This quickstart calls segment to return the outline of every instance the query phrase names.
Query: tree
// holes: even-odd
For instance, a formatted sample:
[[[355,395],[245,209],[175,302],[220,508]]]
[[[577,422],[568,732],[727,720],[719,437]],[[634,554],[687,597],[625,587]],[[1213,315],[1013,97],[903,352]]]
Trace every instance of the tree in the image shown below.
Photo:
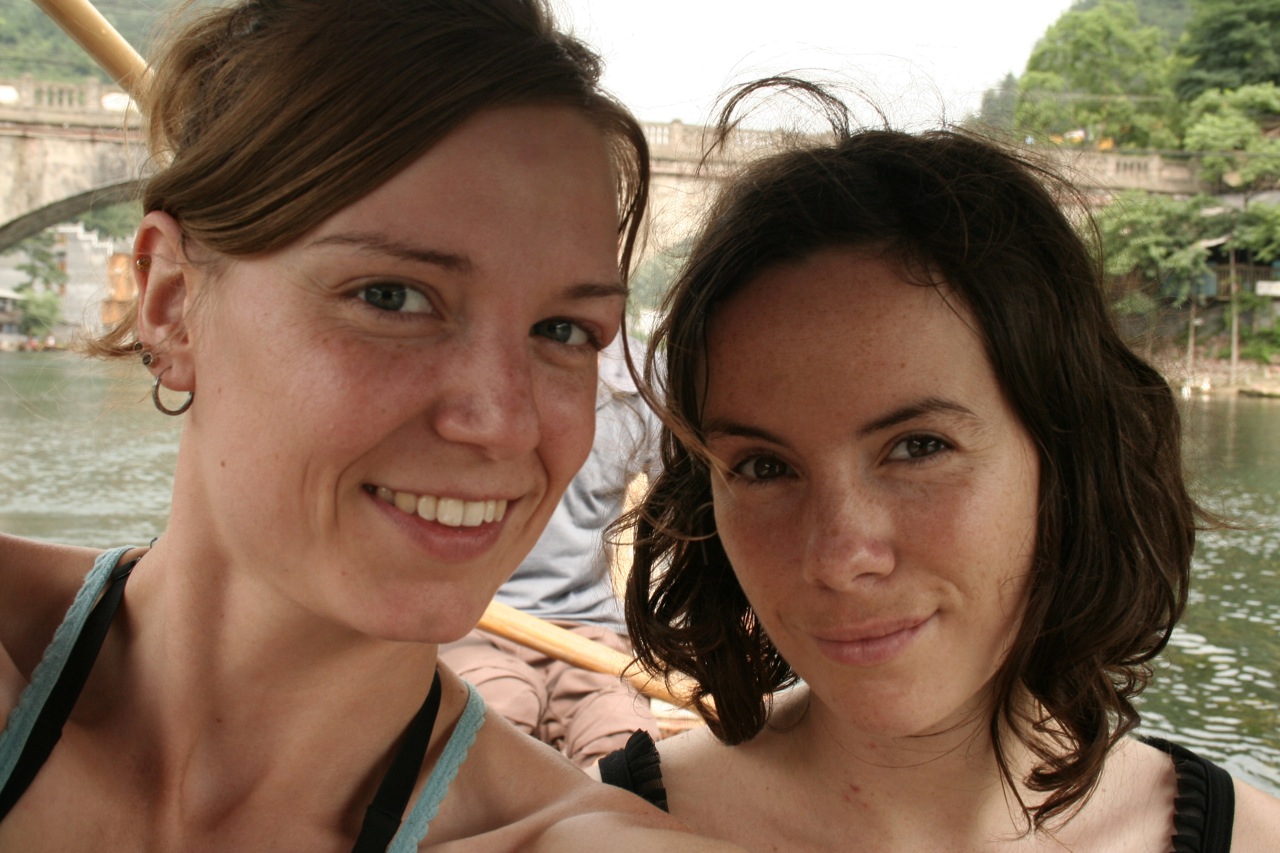
[[[57,293],[52,291],[35,292],[27,289],[24,293],[24,300],[21,305],[22,315],[19,321],[19,329],[21,333],[30,337],[43,339],[49,335],[60,321],[61,313],[61,300]]]
[[[1133,4],[1142,25],[1158,28],[1162,32],[1165,44],[1171,48],[1180,40],[1191,18],[1191,0],[1134,0]],[[1077,0],[1070,8],[1075,11],[1086,11],[1099,5],[1100,0]]]
[[[1068,10],[1044,35],[1033,50],[1020,84],[1020,94],[1014,122],[1017,131],[1039,138],[1081,138],[1100,142],[1105,139],[1121,147],[1176,148],[1175,104],[1171,84],[1173,65],[1159,29],[1141,26],[1134,4],[1120,0],[1100,0],[1097,5],[1084,11]]]
[[[23,253],[27,259],[14,267],[27,276],[27,281],[17,285],[14,290],[23,295],[22,316],[19,322],[20,331],[28,336],[42,338],[48,335],[60,320],[61,312],[61,302],[58,289],[69,280],[54,252],[54,235],[49,230],[22,241],[14,246],[10,253]]]
[[[986,90],[983,95],[979,112],[975,120],[971,119],[965,124],[975,124],[981,127],[1002,132],[1012,131],[1014,124],[1014,115],[1018,100],[1018,79],[1010,72],[999,85]]]
[[[1192,0],[1193,15],[1178,53],[1187,60],[1187,65],[1176,75],[1174,87],[1180,101],[1188,102],[1210,89],[1234,90],[1250,84],[1271,82],[1280,84],[1280,0]]]
[[[1218,200],[1204,196],[1187,200],[1133,191],[1120,194],[1096,215],[1107,275],[1115,279],[1124,279],[1142,289],[1180,304],[1203,295],[1203,285],[1212,275],[1204,242],[1222,235],[1223,224],[1217,214]]]
[[[1250,195],[1280,184],[1280,139],[1268,137],[1263,130],[1263,121],[1280,115],[1280,88],[1271,83],[1244,86],[1232,91],[1210,90],[1201,93],[1190,106],[1184,144],[1185,149],[1198,155],[1202,179],[1244,192],[1246,207]]]

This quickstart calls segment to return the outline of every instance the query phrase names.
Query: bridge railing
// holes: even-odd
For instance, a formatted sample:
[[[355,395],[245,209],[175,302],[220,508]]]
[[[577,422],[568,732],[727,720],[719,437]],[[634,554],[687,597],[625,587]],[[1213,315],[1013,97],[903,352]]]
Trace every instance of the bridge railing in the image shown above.
[[[140,123],[140,115],[135,104],[122,89],[94,80],[87,80],[81,83],[67,83],[36,80],[28,74],[18,78],[0,80],[0,122],[32,124],[72,125],[105,128],[137,127]]]

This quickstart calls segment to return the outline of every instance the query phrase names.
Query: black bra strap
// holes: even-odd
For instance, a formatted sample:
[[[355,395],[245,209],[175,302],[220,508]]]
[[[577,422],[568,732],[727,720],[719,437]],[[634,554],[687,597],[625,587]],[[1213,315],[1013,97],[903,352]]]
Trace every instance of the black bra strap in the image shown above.
[[[33,724],[31,732],[9,778],[0,794],[0,821],[6,816],[29,786],[59,740],[66,722],[81,692],[99,652],[123,593],[129,574],[137,563],[137,559],[116,567],[112,573],[105,591],[89,615],[67,658],[64,667]]]
[[[0,793],[0,820],[4,819],[29,786],[61,737],[62,731],[89,675],[122,597],[129,574],[137,563],[136,559],[114,569],[102,596],[88,616],[56,682],[39,713],[28,738],[9,778]],[[407,728],[402,741],[367,812],[352,853],[384,853],[398,829],[420,772],[440,706],[442,689],[437,671],[425,701]]]
[[[360,833],[353,848],[353,853],[384,853],[399,827],[421,769],[439,709],[442,691],[440,678],[437,671],[426,699],[406,730],[402,741],[372,801],[367,809]]]

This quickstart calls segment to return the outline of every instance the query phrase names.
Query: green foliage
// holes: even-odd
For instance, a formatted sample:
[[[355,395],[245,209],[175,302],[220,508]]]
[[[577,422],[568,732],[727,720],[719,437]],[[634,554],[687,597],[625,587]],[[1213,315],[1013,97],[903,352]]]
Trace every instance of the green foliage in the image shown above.
[[[108,79],[91,58],[30,0],[0,0],[0,77],[15,77],[27,72],[40,80],[70,82],[80,81],[88,77],[96,77],[104,81]],[[102,0],[94,5],[141,52],[157,18],[157,9],[165,6],[142,0]]]
[[[1019,88],[1018,79],[1010,72],[999,85],[985,91],[983,95],[979,112],[975,120],[971,120],[965,123],[1001,132],[1010,132],[1014,126],[1014,114],[1017,106]]]
[[[1158,289],[1159,294],[1180,303],[1203,293],[1203,283],[1211,274],[1207,263],[1208,251],[1199,242],[1223,235],[1224,222],[1215,212],[1216,200],[1204,197],[1186,200],[1139,192],[1129,192],[1121,195],[1095,215],[1105,260],[1105,271],[1110,277],[1136,279],[1143,283],[1147,290]]]
[[[21,333],[30,337],[43,338],[51,333],[60,320],[61,304],[59,296],[55,291],[28,291],[22,304],[22,315],[19,321],[19,328]]]
[[[1234,90],[1250,84],[1270,82],[1280,83],[1280,0],[1192,0],[1193,15],[1178,53],[1189,61],[1175,79],[1175,89],[1180,100],[1191,101],[1209,89]]]
[[[1133,4],[1142,25],[1159,29],[1167,46],[1171,47],[1179,41],[1191,18],[1191,0],[1134,0]],[[1071,7],[1071,11],[1087,11],[1099,5],[1100,0],[1077,0]]]
[[[15,244],[9,253],[23,253],[26,257],[26,261],[14,267],[27,276],[27,281],[17,286],[19,292],[34,292],[37,285],[42,285],[46,290],[63,285],[68,281],[68,277],[54,251],[54,234],[50,231],[46,231]]]
[[[1246,328],[1241,331],[1240,357],[1249,360],[1270,364],[1280,361],[1280,323],[1269,328],[1255,331]]]
[[[142,219],[142,210],[139,202],[131,201],[92,210],[77,217],[73,220],[82,223],[86,229],[92,230],[109,239],[124,239],[130,237],[135,233]]]
[[[1250,205],[1240,216],[1235,228],[1235,241],[1240,248],[1247,249],[1256,263],[1267,263],[1280,259],[1280,205],[1259,204],[1255,203]]]
[[[1269,138],[1263,131],[1262,123],[1267,117],[1280,116],[1280,88],[1270,82],[1227,91],[1215,89],[1204,91],[1190,104],[1184,144],[1186,150],[1199,153],[1201,175],[1205,180],[1252,192],[1270,188],[1280,181],[1280,139]]]
[[[1167,148],[1176,147],[1176,106],[1171,85],[1173,60],[1163,45],[1165,37],[1160,29],[1142,26],[1134,4],[1125,0],[1101,0],[1091,8],[1069,10],[1048,30],[1034,48],[1019,86],[1020,95],[1013,122],[1017,132],[1039,138],[1060,138],[1097,141],[1108,139],[1120,147]]]

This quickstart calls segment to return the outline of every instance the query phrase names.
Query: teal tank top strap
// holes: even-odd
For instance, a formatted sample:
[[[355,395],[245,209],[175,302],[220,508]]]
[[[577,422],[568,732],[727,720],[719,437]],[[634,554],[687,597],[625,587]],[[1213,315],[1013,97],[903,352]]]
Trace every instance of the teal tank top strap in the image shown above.
[[[90,612],[123,554],[137,546],[126,546],[102,552],[96,560],[33,674],[30,682],[22,692],[17,705],[10,714],[6,726],[0,734],[0,787],[7,783],[30,736],[32,728],[65,666],[69,655]]]
[[[471,684],[467,683],[469,694],[466,706],[436,765],[433,769],[421,793],[388,848],[388,853],[414,853],[427,834],[429,827],[467,755],[484,720],[486,707],[479,693]]]

